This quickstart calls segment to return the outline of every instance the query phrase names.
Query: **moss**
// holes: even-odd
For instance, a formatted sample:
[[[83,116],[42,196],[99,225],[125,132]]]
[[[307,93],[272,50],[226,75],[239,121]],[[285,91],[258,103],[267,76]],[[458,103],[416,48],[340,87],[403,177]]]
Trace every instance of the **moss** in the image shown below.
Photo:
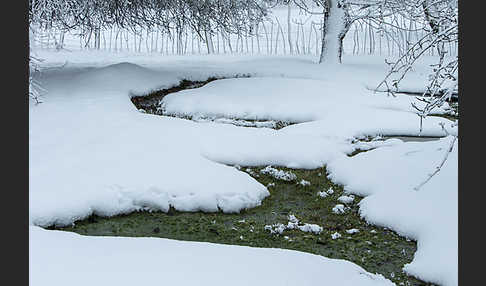
[[[168,213],[158,212],[139,212],[107,218],[94,216],[79,222],[72,226],[57,229],[75,232],[84,235],[142,237],[160,237],[181,240],[198,241],[258,247],[291,249],[329,257],[352,261],[372,273],[380,273],[399,285],[430,285],[402,273],[403,264],[410,263],[416,250],[416,243],[398,235],[390,230],[371,225],[360,218],[358,204],[361,198],[356,196],[349,209],[343,214],[334,214],[331,209],[338,203],[337,198],[343,194],[343,188],[327,179],[326,168],[308,170],[278,168],[286,171],[290,171],[297,175],[297,179],[289,182],[277,180],[270,176],[259,173],[260,168],[240,168],[266,186],[272,183],[268,188],[271,195],[264,199],[260,207],[244,210],[237,214],[211,213],[195,212],[191,213],[175,211],[172,207]],[[301,222],[319,224],[324,230],[318,235],[295,230],[287,230],[281,235],[272,234],[264,228],[266,224],[287,223],[289,214],[295,215]],[[333,188],[334,193],[324,198],[318,197],[317,192],[327,190]],[[359,233],[349,235],[344,230],[353,228],[359,229]],[[341,238],[333,240],[330,235],[336,231],[342,234]],[[310,186],[303,186],[297,183],[302,179],[309,181]]]

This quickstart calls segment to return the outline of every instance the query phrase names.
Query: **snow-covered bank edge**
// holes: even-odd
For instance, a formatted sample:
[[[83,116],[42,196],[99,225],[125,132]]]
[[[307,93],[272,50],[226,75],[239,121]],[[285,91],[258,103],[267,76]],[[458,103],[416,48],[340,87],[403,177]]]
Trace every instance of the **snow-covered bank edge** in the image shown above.
[[[328,164],[329,178],[334,182],[344,186],[345,191],[365,197],[360,203],[360,214],[368,223],[392,229],[403,236],[411,238],[417,241],[417,251],[414,256],[414,260],[403,268],[405,272],[422,280],[445,286],[453,286],[458,284],[458,254],[457,245],[458,239],[457,222],[458,218],[457,201],[457,187],[458,141],[454,144],[453,149],[441,171],[418,191],[413,189],[427,178],[427,174],[432,172],[442,159],[452,138],[450,136],[436,141],[424,142],[408,142],[382,147],[350,157],[338,159]],[[370,164],[375,167],[369,169]]]
[[[157,238],[89,237],[67,232],[44,230],[38,227],[29,226],[29,278],[32,286],[52,286],[69,284],[74,286],[97,285],[129,285],[152,284],[158,282],[169,285],[236,285],[267,285],[271,286],[290,285],[312,286],[323,283],[323,276],[327,283],[346,286],[390,286],[394,284],[379,274],[370,274],[356,264],[343,260],[326,258],[321,256],[289,250],[257,248],[201,242],[191,242]]]

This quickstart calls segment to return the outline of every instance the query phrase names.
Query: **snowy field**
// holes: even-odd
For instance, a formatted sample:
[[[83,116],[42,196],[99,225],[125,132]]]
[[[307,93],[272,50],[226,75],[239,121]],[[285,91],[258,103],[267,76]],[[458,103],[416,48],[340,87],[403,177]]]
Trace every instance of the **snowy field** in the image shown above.
[[[333,181],[343,185],[347,192],[367,197],[359,204],[362,217],[371,223],[387,227],[418,241],[418,249],[412,262],[404,267],[404,271],[421,279],[442,285],[457,285],[457,143],[441,172],[419,191],[414,190],[438,164],[446,152],[451,137],[429,142],[404,142],[398,139],[372,143],[374,150],[351,157],[346,155],[363,148],[363,143],[356,143],[354,139],[379,135],[419,136],[419,119],[409,104],[415,98],[404,95],[393,97],[371,91],[381,80],[386,70],[383,58],[376,56],[344,57],[342,65],[316,65],[314,57],[256,56],[160,56],[124,53],[112,54],[101,52],[51,52],[39,50],[36,55],[45,60],[39,81],[48,92],[40,105],[29,106],[29,176],[30,272],[32,285],[64,285],[68,279],[76,285],[97,284],[127,284],[160,281],[185,285],[206,284],[225,285],[230,279],[236,285],[316,285],[331,281],[337,285],[394,285],[383,277],[368,273],[353,263],[292,251],[197,243],[151,238],[123,238],[85,237],[65,232],[41,230],[38,226],[69,225],[92,214],[109,216],[141,210],[168,210],[170,205],[180,211],[233,212],[258,206],[269,194],[267,188],[232,165],[257,166],[269,165],[311,169],[327,165]],[[180,91],[164,98],[162,107],[170,114],[202,118],[276,120],[298,123],[281,129],[253,128],[145,114],[136,109],[129,97],[176,85],[181,79],[204,80],[211,76],[230,77],[249,73],[250,78],[217,80],[199,89]],[[457,128],[450,128],[451,120],[430,116],[424,122],[423,136],[446,136],[439,123],[444,123],[449,132],[458,133]],[[430,68],[427,59],[404,81],[403,89],[419,91]],[[450,107],[446,105],[434,111],[439,114],[446,113]],[[114,278],[114,271],[124,274]]]
[[[159,283],[166,285],[228,285],[231,280],[231,285],[318,285],[325,284],[349,286],[357,285],[370,286],[388,286],[394,284],[380,275],[371,274],[355,264],[344,260],[330,259],[321,256],[294,251],[279,249],[254,248],[197,242],[190,242],[156,238],[88,237],[67,232],[47,231],[34,226],[30,228],[30,285],[115,285],[139,285]]]

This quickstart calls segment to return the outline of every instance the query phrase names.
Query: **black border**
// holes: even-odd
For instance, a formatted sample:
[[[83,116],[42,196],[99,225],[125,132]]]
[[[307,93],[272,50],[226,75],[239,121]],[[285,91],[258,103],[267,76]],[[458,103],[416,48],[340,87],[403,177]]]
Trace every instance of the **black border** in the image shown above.
[[[484,105],[476,100],[481,98],[481,87],[470,88],[472,83],[481,84],[484,79],[480,79],[481,71],[472,69],[472,62],[476,62],[482,58],[483,53],[482,49],[483,35],[482,31],[484,15],[480,15],[483,10],[478,5],[466,5],[474,2],[461,0],[459,4],[459,109],[459,119],[458,170],[458,270],[459,285],[481,285],[485,282],[479,282],[481,271],[482,262],[473,260],[472,256],[478,252],[478,248],[482,245],[480,231],[484,224],[476,220],[481,218],[481,205],[482,199],[478,196],[482,190],[482,184],[475,184],[472,179],[481,177],[481,168],[477,168],[467,163],[472,161],[471,156],[477,156],[482,150],[481,146],[473,146],[469,143],[481,143],[480,138],[476,139],[481,132],[481,117],[484,113]],[[467,114],[464,110],[470,110]]]
[[[2,85],[8,87],[6,92],[3,92],[3,98],[1,113],[3,126],[2,135],[2,153],[7,160],[3,161],[2,182],[1,192],[3,193],[1,210],[3,221],[8,223],[2,226],[2,240],[6,239],[2,243],[4,251],[3,260],[6,264],[2,272],[2,280],[5,285],[29,285],[28,218],[29,211],[28,188],[28,66],[29,45],[28,36],[28,10],[29,4],[28,0],[21,1],[10,1],[3,3],[2,9],[5,14],[1,18],[3,30],[2,37],[2,63],[8,63],[0,66],[3,70],[2,77]],[[8,184],[3,184],[4,179]]]

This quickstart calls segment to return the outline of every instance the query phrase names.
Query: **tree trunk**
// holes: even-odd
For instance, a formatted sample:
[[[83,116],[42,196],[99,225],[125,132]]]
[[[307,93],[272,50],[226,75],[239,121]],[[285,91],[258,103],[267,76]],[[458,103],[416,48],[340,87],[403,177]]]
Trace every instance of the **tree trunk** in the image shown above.
[[[205,42],[206,42],[207,50],[208,54],[214,54],[214,48],[213,46],[211,34],[206,30],[204,30]]]
[[[291,35],[291,6],[289,1],[288,7],[287,22],[287,26],[288,42],[289,44],[290,54],[293,54],[292,38]]]
[[[430,4],[429,1],[425,1],[422,3],[425,17],[431,29],[434,34],[438,34],[439,32],[439,26],[433,14],[437,14],[436,8],[435,6]]]
[[[343,48],[343,40],[351,25],[351,22],[345,6],[344,6],[336,0],[327,0],[324,12],[323,24],[321,53],[319,63],[341,63],[341,59]]]

